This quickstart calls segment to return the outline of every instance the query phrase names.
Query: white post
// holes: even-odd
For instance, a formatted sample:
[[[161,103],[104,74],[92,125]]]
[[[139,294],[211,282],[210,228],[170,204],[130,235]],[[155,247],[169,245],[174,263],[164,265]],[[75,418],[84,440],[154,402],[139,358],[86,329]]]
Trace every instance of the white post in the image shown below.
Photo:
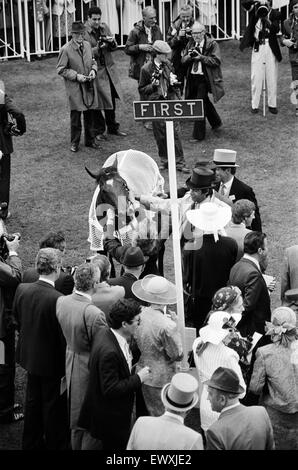
[[[263,62],[263,94],[263,115],[265,118],[266,112],[266,62]]]
[[[171,204],[172,235],[173,239],[174,268],[175,276],[175,282],[178,300],[177,305],[178,327],[181,334],[184,355],[181,364],[181,370],[188,370],[189,368],[186,355],[187,355],[185,340],[185,328],[184,309],[183,292],[182,269],[180,239],[179,209],[178,205],[177,192],[176,167],[174,136],[174,130],[173,121],[166,121],[167,148],[168,156],[168,162],[169,180]]]

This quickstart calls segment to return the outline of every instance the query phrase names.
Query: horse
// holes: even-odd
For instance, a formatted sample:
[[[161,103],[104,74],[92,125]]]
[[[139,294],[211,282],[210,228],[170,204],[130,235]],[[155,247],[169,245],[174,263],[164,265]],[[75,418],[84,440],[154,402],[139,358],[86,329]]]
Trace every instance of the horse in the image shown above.
[[[90,249],[96,251],[104,251],[104,240],[107,235],[109,219],[109,213],[113,213],[114,217],[112,226],[113,236],[121,241],[122,245],[137,245],[141,247],[144,255],[153,256],[158,255],[159,274],[163,274],[163,262],[164,242],[159,235],[160,229],[156,213],[149,211],[135,201],[134,194],[149,194],[154,195],[164,192],[164,180],[159,171],[156,162],[148,155],[142,152],[134,150],[125,150],[112,155],[107,159],[98,173],[94,173],[85,167],[89,175],[96,180],[97,186],[93,196],[89,212],[89,235]]]

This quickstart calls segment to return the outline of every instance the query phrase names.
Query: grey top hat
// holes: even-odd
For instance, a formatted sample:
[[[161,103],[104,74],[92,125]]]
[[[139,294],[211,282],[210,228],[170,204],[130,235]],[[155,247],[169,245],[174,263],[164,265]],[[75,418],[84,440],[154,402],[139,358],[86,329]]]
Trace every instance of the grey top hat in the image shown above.
[[[71,28],[71,32],[74,33],[81,33],[85,32],[85,24],[80,21],[74,21],[72,24]]]
[[[239,377],[232,369],[224,367],[218,367],[214,372],[209,380],[203,383],[209,386],[218,390],[234,394],[240,394],[244,392],[244,388],[240,384]]]
[[[214,165],[213,168],[220,167],[238,167],[240,166],[236,164],[236,160],[237,152],[233,150],[225,149],[215,149],[214,152],[213,161]]]
[[[166,384],[163,388],[161,394],[161,399],[165,407],[171,410],[180,412],[184,412],[189,410],[195,406],[198,400],[198,395],[196,392],[198,388],[198,383],[196,379],[191,375],[186,373],[176,373],[172,378],[171,383]]]

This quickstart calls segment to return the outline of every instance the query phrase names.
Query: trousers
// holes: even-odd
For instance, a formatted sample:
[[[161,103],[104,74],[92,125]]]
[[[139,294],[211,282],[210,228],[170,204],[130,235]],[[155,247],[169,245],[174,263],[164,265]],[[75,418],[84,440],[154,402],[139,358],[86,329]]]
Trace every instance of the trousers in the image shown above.
[[[162,162],[168,165],[168,158],[166,136],[166,123],[161,121],[152,121],[153,133],[157,144],[159,156]],[[180,133],[179,123],[174,122],[174,131],[175,149],[176,163],[184,163],[184,157],[182,145],[179,133]]]
[[[255,109],[259,107],[261,95],[263,89],[264,77],[266,81],[267,101],[269,107],[277,107],[277,87],[278,67],[278,63],[270,47],[268,40],[265,40],[265,44],[261,44],[258,51],[253,50],[251,58],[251,106]]]
[[[9,204],[10,185],[11,163],[11,155],[9,154],[4,154],[1,159],[0,162],[0,203],[2,202],[6,202],[7,204],[7,209]]]
[[[71,110],[70,116],[71,126],[71,143],[79,145],[81,134],[82,129],[81,116],[82,112],[75,110]],[[83,111],[84,128],[85,134],[85,145],[91,144],[96,136],[96,132],[94,126],[94,121],[93,110]]]
[[[4,338],[0,338],[0,339],[4,344],[4,349],[5,363],[0,365],[0,423],[8,423],[13,420],[14,404],[14,398],[15,388],[14,384],[15,374],[15,331],[12,327],[6,334]]]

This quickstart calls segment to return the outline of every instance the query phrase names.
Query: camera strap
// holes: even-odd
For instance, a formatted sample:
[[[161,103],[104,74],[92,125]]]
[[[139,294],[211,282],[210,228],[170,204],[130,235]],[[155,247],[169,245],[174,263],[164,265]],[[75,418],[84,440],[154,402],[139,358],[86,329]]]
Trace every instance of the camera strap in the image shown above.
[[[90,87],[90,92],[92,89],[92,99],[90,104],[87,104],[85,100],[84,92],[84,88],[83,85],[85,84],[79,83],[79,85],[80,89],[83,103],[86,108],[89,109],[91,108],[94,102],[95,95],[94,86],[94,80],[92,80],[92,81],[88,83],[88,87]],[[88,91],[86,87],[85,86],[86,93],[86,97],[88,97]]]

